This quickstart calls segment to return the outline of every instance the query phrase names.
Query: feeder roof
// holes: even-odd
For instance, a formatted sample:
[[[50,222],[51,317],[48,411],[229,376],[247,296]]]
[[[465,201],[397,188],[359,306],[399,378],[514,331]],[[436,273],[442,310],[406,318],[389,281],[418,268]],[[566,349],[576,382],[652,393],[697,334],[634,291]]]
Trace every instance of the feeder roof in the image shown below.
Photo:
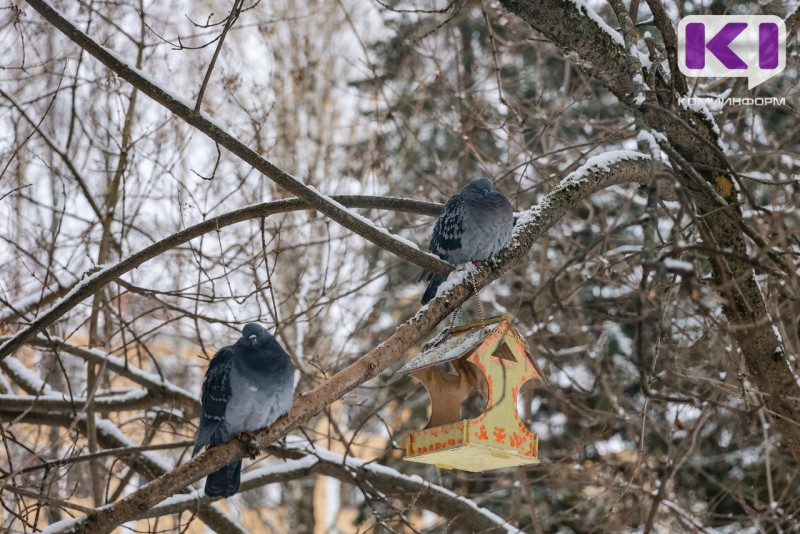
[[[455,360],[469,353],[498,328],[502,324],[508,321],[507,315],[500,315],[492,318],[460,326],[453,329],[446,340],[424,351],[400,369],[398,373],[407,374],[416,370]],[[519,337],[525,347],[525,354],[537,370],[544,381],[547,382],[532,357],[523,338],[514,329],[515,337]]]

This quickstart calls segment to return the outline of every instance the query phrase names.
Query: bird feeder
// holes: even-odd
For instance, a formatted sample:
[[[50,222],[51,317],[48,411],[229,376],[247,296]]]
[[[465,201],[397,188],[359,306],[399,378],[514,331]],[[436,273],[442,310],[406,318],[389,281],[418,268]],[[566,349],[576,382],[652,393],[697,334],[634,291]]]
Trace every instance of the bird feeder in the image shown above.
[[[519,416],[517,406],[519,391],[526,382],[533,379],[545,380],[538,366],[533,359],[524,340],[505,315],[457,327],[446,340],[423,352],[398,372],[408,374],[423,383],[429,393],[432,407],[430,419],[426,428],[409,433],[406,442],[405,460],[433,464],[441,468],[475,472],[538,463],[538,436],[529,431]],[[474,418],[461,418],[462,402],[476,390],[487,402],[481,414]],[[452,364],[450,369],[442,370],[446,363]]]

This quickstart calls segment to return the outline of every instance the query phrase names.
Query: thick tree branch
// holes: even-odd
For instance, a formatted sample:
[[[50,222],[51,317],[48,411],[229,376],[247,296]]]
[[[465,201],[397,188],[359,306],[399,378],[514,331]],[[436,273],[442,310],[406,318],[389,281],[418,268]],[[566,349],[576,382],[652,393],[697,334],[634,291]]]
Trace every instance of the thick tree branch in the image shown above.
[[[30,0],[29,4],[47,21],[116,74],[125,79],[140,91],[232,153],[277,184],[306,202],[310,206],[378,246],[406,259],[414,258],[413,262],[432,272],[447,274],[451,270],[449,265],[433,255],[423,253],[366,221],[340,203],[308,186],[262,157],[226,131],[216,122],[187,102],[165,90],[138,69],[129,65],[122,57],[98,43],[61,14],[47,0]]]
[[[107,284],[122,275],[138,267],[143,263],[195,238],[233,224],[247,220],[266,217],[279,213],[309,208],[309,204],[300,199],[287,199],[253,205],[209,219],[171,235],[127,257],[115,264],[102,268],[86,277],[69,291],[65,296],[46,312],[39,314],[35,320],[0,346],[0,360],[22,347],[27,342],[85,299],[93,295]],[[358,196],[332,196],[335,201],[351,207],[364,208],[387,209],[434,215],[441,212],[442,207],[437,204],[393,197]],[[425,262],[417,262],[421,256],[427,258],[431,255],[406,246],[415,253],[405,258],[421,266]],[[452,271],[452,266],[441,262],[449,268],[445,273]]]
[[[279,439],[355,388],[374,377],[406,355],[408,350],[473,295],[525,257],[535,241],[540,237],[561,217],[583,199],[595,192],[613,185],[647,180],[650,174],[650,159],[642,154],[630,153],[613,163],[601,158],[596,166],[591,161],[567,178],[538,205],[525,212],[519,217],[512,242],[491,261],[485,262],[467,279],[433,300],[405,323],[401,324],[388,339],[313,390],[296,399],[289,415],[278,420],[268,429],[263,429],[256,433],[262,449]],[[237,459],[249,455],[244,445],[238,440],[232,440],[227,443],[203,453],[122,499],[99,510],[76,525],[72,531],[110,532],[117,525],[140,516],[153,506],[174,493],[176,488],[185,486]]]

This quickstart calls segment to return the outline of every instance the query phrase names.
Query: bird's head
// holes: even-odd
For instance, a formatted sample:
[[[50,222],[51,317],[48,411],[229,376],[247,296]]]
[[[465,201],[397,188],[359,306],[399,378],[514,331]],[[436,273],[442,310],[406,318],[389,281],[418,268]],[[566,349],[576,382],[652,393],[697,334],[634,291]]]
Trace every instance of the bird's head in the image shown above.
[[[255,347],[264,345],[270,341],[272,337],[263,327],[255,323],[247,323],[242,329],[242,338],[246,344]]]
[[[472,180],[467,187],[468,188],[483,195],[483,196],[487,196],[491,193],[495,191],[492,181],[490,179],[483,177]]]

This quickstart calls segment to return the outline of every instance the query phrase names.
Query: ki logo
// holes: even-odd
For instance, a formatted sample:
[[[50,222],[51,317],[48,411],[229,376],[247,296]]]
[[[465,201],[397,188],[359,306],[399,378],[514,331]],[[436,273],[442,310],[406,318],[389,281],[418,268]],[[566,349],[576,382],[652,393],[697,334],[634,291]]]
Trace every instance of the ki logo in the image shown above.
[[[777,16],[765,15],[695,15],[682,18],[678,27],[678,61],[681,72],[688,77],[748,77],[748,89],[752,89],[783,71],[786,65],[786,29],[783,20]]]

